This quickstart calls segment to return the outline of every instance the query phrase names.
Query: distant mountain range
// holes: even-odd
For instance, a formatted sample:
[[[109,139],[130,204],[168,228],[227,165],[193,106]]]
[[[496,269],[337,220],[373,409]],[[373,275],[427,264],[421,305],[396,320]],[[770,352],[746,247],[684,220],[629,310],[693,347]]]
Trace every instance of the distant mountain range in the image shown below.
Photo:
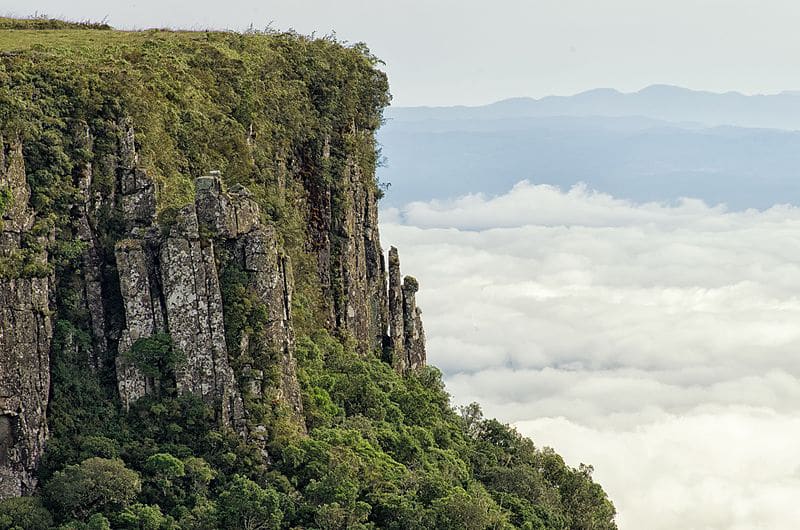
[[[571,96],[550,96],[539,99],[529,98],[511,98],[484,106],[470,107],[461,106],[447,107],[411,107],[389,108],[387,117],[405,121],[428,120],[474,120],[522,118],[557,116],[601,116],[605,117],[638,116],[673,122],[697,122],[708,126],[719,125],[796,130],[800,129],[800,91],[788,91],[771,95],[745,95],[737,92],[717,93],[693,90],[667,85],[654,85],[633,93],[623,93],[613,89],[594,89]]]
[[[495,194],[505,191],[522,179],[567,187],[583,181],[593,188],[637,201],[673,201],[683,196],[699,197],[713,204],[722,202],[734,209],[765,208],[777,203],[800,203],[800,92],[785,92],[777,95],[749,96],[736,93],[717,94],[661,85],[629,94],[607,89],[594,90],[568,97],[518,98],[478,107],[423,107],[387,109],[387,122],[379,135],[388,164],[378,172],[381,179],[392,184],[383,205],[397,206],[410,201],[451,197],[476,192]]]

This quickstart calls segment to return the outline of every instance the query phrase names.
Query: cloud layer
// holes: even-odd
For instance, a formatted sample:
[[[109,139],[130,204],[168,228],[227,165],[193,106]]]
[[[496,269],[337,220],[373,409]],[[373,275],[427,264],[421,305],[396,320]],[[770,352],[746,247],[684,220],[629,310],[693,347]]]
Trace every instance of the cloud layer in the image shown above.
[[[475,195],[448,202],[412,203],[402,210],[384,211],[383,242],[400,247],[403,269],[419,278],[431,362],[444,370],[449,389],[458,403],[480,400],[488,414],[513,422],[540,445],[554,445],[571,463],[590,462],[618,508],[621,529],[790,528],[800,523],[800,508],[789,500],[800,494],[800,388],[800,209],[781,205],[766,211],[731,212],[688,199],[673,205],[629,203],[579,186],[567,191],[521,182],[506,195],[491,198]]]

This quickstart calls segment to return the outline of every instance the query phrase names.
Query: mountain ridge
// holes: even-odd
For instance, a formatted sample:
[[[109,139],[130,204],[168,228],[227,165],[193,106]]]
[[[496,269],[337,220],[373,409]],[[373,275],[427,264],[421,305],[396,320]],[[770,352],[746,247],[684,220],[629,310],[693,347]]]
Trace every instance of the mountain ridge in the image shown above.
[[[482,119],[520,117],[564,116],[641,116],[668,121],[689,122],[699,122],[708,125],[731,125],[795,130],[800,128],[800,95],[791,91],[784,91],[780,93],[748,95],[733,91],[722,93],[688,89],[672,85],[661,84],[649,86],[635,92],[623,92],[609,88],[592,89],[568,96],[551,95],[540,98],[520,97],[506,99],[484,105],[445,107],[389,107],[386,115],[391,119],[405,120],[436,119]]]

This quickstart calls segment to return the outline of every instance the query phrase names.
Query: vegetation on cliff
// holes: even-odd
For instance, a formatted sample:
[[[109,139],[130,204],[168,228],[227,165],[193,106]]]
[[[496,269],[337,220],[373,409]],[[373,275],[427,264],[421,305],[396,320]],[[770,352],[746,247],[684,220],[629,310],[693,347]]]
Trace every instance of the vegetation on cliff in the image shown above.
[[[355,338],[332,321],[330,307],[349,308],[343,283],[349,271],[323,285],[308,232],[309,220],[318,214],[313,189],[330,195],[332,254],[348,232],[335,213],[353,206],[345,190],[356,185],[379,195],[374,169],[380,154],[373,138],[389,99],[387,79],[365,45],[346,45],[331,38],[313,39],[291,33],[119,32],[92,25],[0,19],[0,132],[7,142],[20,142],[39,236],[19,243],[18,257],[0,258],[0,279],[48,276],[56,283],[50,363],[49,440],[38,470],[39,487],[35,495],[0,501],[0,529],[268,529],[272,528],[614,529],[614,508],[586,466],[574,470],[550,449],[541,449],[509,427],[483,417],[477,405],[455,412],[436,369],[428,367],[400,374],[376,352],[359,351]],[[122,212],[103,199],[118,193],[120,147],[128,130],[135,130],[135,160],[156,182],[159,221],[167,232],[183,206],[194,201],[194,178],[211,170],[221,170],[226,186],[245,185],[280,238],[281,248],[294,262],[293,345],[302,400],[302,428],[275,395],[244,396],[251,430],[262,428],[265,435],[257,440],[220,423],[213,405],[175,387],[175,372],[185,360],[168,335],[157,333],[134,342],[126,353],[116,350],[124,315],[113,249],[128,232]],[[227,345],[232,353],[267,324],[264,302],[246,288],[246,272],[227,266],[221,274]],[[78,237],[91,197],[99,197],[90,219],[96,229],[98,273],[105,283],[106,340],[99,345],[86,299],[86,241]],[[128,360],[148,377],[155,389],[124,410],[116,386],[118,356]],[[254,361],[240,356],[231,360],[240,385]],[[30,265],[44,245],[50,259],[46,266]],[[274,366],[265,366],[267,380],[281,378]],[[88,167],[93,177],[89,190],[81,187]],[[10,199],[0,188],[0,216]]]

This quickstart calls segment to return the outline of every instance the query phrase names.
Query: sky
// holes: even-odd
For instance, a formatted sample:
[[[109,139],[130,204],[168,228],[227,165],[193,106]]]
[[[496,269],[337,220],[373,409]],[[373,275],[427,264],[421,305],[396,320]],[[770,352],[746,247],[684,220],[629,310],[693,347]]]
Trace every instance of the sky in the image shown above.
[[[731,212],[688,198],[676,205],[634,204],[578,185],[568,190],[522,182],[505,194],[493,197],[474,195],[446,201],[418,202],[383,213],[382,240],[400,249],[401,267],[420,281],[418,297],[428,338],[429,362],[443,369],[448,390],[457,404],[481,403],[486,414],[512,423],[539,446],[552,446],[572,465],[594,464],[596,477],[616,505],[621,530],[728,530],[797,528],[800,523],[800,455],[796,444],[800,436],[800,261],[800,208],[779,205],[764,211]]]
[[[509,97],[524,96],[566,95],[601,86],[633,91],[655,83],[667,83],[697,89],[751,93],[771,93],[800,88],[800,72],[795,59],[800,51],[800,32],[795,31],[800,17],[800,3],[792,0],[541,0],[285,0],[196,0],[192,2],[171,0],[0,0],[0,13],[24,16],[36,13],[75,19],[106,20],[117,28],[175,27],[244,29],[251,25],[258,29],[270,24],[279,29],[293,28],[304,33],[326,34],[335,31],[340,38],[353,42],[365,41],[386,63],[396,106],[482,104]]]

